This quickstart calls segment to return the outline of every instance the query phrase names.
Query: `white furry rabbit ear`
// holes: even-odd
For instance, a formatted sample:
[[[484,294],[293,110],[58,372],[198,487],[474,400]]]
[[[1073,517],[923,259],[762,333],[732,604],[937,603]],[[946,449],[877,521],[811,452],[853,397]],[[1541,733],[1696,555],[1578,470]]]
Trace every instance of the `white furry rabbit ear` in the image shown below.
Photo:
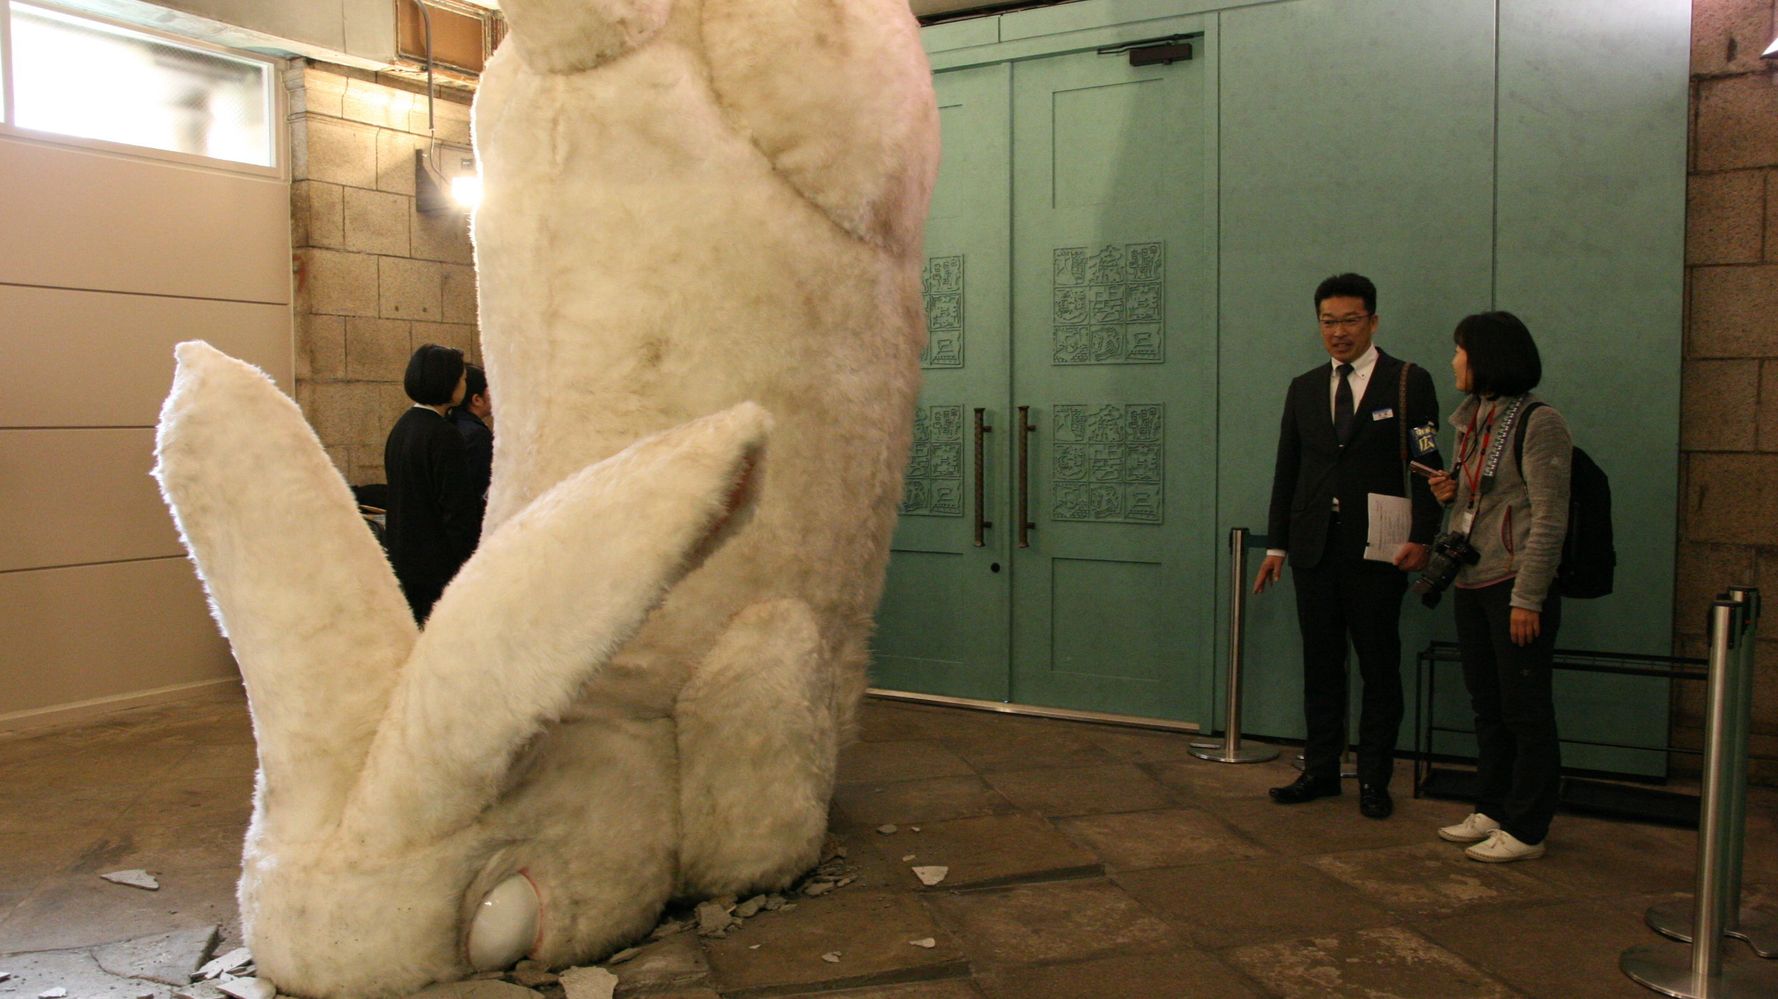
[[[300,836],[337,820],[384,709],[399,665],[410,652],[417,629],[384,555],[362,519],[352,496],[296,406],[260,370],[194,340],[176,346],[177,371],[158,426],[156,477],[207,589],[215,616],[229,638],[247,688],[262,767],[264,820],[280,836]]]
[[[349,838],[389,850],[431,839],[465,824],[494,798],[517,750],[544,724],[560,717],[614,652],[633,636],[670,588],[750,513],[770,417],[757,405],[746,403],[645,439],[557,484],[489,535],[437,602],[397,688],[345,816]]]

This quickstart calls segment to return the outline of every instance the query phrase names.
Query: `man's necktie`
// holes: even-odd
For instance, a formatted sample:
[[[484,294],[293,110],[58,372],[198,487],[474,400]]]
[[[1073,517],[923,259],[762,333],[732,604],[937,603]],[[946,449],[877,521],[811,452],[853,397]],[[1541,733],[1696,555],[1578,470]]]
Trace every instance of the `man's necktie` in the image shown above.
[[[1354,401],[1349,378],[1355,369],[1350,363],[1338,365],[1339,382],[1334,395],[1334,423],[1337,436],[1342,445],[1348,442],[1352,432],[1354,420]]]

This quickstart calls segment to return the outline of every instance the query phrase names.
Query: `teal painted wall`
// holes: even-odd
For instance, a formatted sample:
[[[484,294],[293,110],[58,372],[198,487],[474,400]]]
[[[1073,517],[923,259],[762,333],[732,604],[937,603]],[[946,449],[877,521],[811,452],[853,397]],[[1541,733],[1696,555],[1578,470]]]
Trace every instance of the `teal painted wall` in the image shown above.
[[[1199,44],[1216,68],[1218,407],[1215,468],[1219,546],[1233,525],[1263,531],[1279,414],[1287,380],[1325,358],[1312,319],[1311,289],[1326,274],[1355,269],[1379,285],[1380,346],[1431,369],[1446,412],[1458,401],[1449,379],[1450,329],[1467,312],[1504,307],[1524,317],[1545,353],[1544,394],[1565,411],[1580,441],[1612,475],[1620,554],[1619,593],[1602,601],[1569,602],[1561,646],[1666,655],[1671,646],[1690,4],[1684,0],[1286,0],[1248,4],[1186,0],[1086,0],[1080,3],[940,25],[925,32],[935,68],[1026,57],[1044,51],[1153,37],[1187,22],[1205,32]],[[1288,586],[1249,602],[1246,728],[1251,733],[1300,736],[1299,653]],[[1616,741],[1665,741],[1667,693],[1644,682],[1579,679],[1562,689],[1564,715],[1584,718]],[[1448,607],[1432,612],[1404,607],[1404,644],[1411,650],[1452,635]],[[1441,710],[1453,722],[1466,717],[1454,671]],[[1185,665],[1220,673],[1224,636],[1217,636],[1217,663]],[[1202,585],[1225,591],[1226,566]]]

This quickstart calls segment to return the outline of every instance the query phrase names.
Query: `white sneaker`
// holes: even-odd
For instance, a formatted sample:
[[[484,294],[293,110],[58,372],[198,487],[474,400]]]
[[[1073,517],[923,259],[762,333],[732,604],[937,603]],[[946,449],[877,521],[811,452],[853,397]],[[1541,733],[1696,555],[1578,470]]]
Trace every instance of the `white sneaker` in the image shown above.
[[[1456,843],[1475,843],[1487,839],[1490,833],[1500,828],[1499,822],[1479,812],[1473,812],[1459,823],[1439,828],[1437,833],[1441,839]]]
[[[1532,859],[1544,856],[1545,844],[1527,845],[1503,829],[1496,829],[1483,841],[1466,848],[1465,853],[1470,859],[1491,863],[1501,863]]]

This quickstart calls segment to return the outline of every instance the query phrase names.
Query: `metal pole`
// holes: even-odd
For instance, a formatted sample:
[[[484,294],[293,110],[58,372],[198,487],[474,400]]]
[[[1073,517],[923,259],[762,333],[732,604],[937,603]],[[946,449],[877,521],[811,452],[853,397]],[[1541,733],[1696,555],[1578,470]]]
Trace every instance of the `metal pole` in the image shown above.
[[[1209,761],[1234,764],[1266,762],[1276,758],[1280,752],[1269,748],[1242,748],[1240,734],[1247,564],[1246,553],[1249,529],[1237,526],[1230,531],[1230,597],[1228,627],[1229,660],[1226,681],[1225,729],[1223,742],[1194,742],[1190,750],[1193,756]]]
[[[1733,653],[1746,641],[1740,629],[1746,611],[1739,602],[1724,599],[1713,602],[1710,620],[1710,649],[1700,822],[1697,857],[1697,888],[1693,909],[1694,936],[1689,961],[1646,947],[1627,949],[1620,958],[1620,968],[1632,981],[1678,999],[1737,999],[1778,994],[1778,969],[1760,965],[1737,965],[1725,960],[1722,937],[1726,922],[1728,859],[1730,845],[1728,784],[1733,769],[1728,757],[1745,752],[1745,745],[1730,746],[1734,687]]]
[[[1730,587],[1725,598],[1743,607],[1736,651],[1729,664],[1734,673],[1728,685],[1733,694],[1728,720],[1731,727],[1725,743],[1731,747],[1744,747],[1729,754],[1730,773],[1725,783],[1728,802],[1725,910],[1724,935],[1744,941],[1762,958],[1778,958],[1778,918],[1741,905],[1747,785],[1747,754],[1743,751],[1750,733],[1750,718],[1757,621],[1761,610],[1758,588],[1739,586]],[[1693,898],[1682,898],[1649,907],[1644,917],[1647,924],[1661,934],[1686,943],[1693,941]]]

